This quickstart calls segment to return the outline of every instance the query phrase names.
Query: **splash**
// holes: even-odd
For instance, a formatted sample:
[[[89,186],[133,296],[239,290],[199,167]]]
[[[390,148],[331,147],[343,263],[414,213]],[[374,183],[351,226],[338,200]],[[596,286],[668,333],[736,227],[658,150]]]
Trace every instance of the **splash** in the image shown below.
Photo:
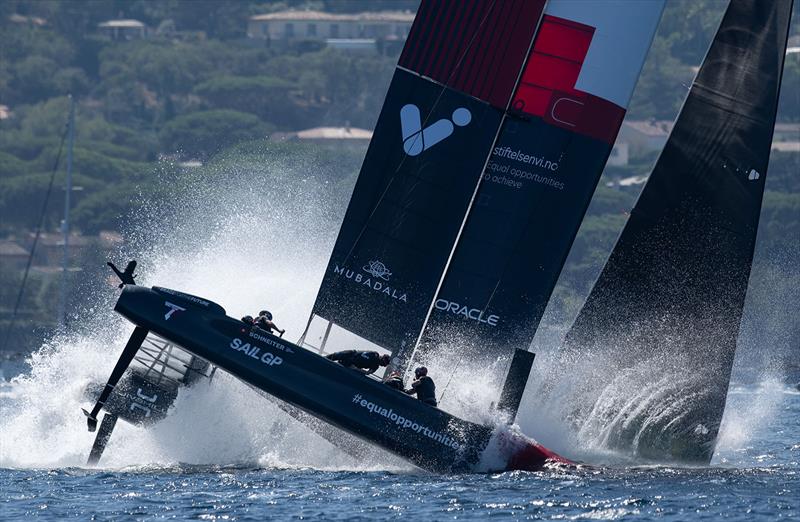
[[[718,438],[715,460],[721,464],[748,465],[754,461],[763,466],[768,460],[762,449],[753,445],[753,441],[767,439],[766,431],[771,429],[772,420],[777,416],[791,393],[775,375],[767,375],[756,385],[738,385],[731,388],[728,397],[728,403]]]
[[[727,383],[720,380],[708,358],[698,354],[684,354],[666,349],[642,359],[622,362],[614,353],[630,353],[618,348],[614,349],[571,353],[553,352],[540,355],[521,407],[520,422],[526,433],[532,433],[547,447],[576,459],[595,464],[618,466],[680,462],[681,466],[703,465],[716,444],[712,464],[758,465],[749,442],[759,437],[759,431],[773,422],[786,395],[784,388],[770,370],[765,370],[755,384],[733,387],[727,394],[726,403],[719,404],[720,389],[727,390]]]
[[[323,273],[352,179],[342,175],[354,173],[357,157],[332,162],[320,152],[293,149],[229,154],[211,166],[178,177],[165,175],[155,178],[156,190],[148,192],[137,215],[130,217],[127,250],[119,254],[118,262],[131,257],[139,260],[139,284],[168,286],[207,297],[222,304],[231,316],[242,316],[268,307],[288,336],[300,336]],[[181,391],[168,417],[147,430],[119,421],[101,465],[113,468],[144,465],[171,466],[179,463],[284,467],[313,467],[317,469],[398,469],[398,461],[379,455],[377,461],[355,461],[283,413],[278,407],[234,378],[219,371],[210,385],[204,382]],[[98,283],[91,290],[81,316],[70,332],[56,336],[29,358],[29,371],[5,384],[0,391],[0,468],[84,466],[94,435],[87,432],[80,408],[86,406],[84,391],[88,383],[106,380],[133,326],[110,312],[117,292]],[[159,201],[151,196],[159,190],[170,196]]]

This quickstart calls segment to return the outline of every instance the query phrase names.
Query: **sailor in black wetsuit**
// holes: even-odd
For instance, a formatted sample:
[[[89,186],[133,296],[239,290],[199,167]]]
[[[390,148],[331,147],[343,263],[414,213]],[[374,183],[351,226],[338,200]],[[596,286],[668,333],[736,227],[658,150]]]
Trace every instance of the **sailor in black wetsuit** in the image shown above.
[[[418,399],[431,406],[437,406],[437,402],[435,394],[435,385],[432,379],[427,374],[427,367],[419,367],[415,369],[415,375],[416,379],[412,384],[410,389],[405,392],[411,395],[416,394]]]
[[[388,354],[381,355],[377,352],[371,351],[364,351],[349,350],[332,353],[326,357],[330,360],[335,361],[346,367],[356,370],[367,375],[373,373],[381,366],[387,366],[391,359]]]
[[[384,384],[401,392],[405,391],[403,380],[401,374],[398,372],[392,372],[389,377],[384,380]]]
[[[272,321],[273,317],[270,311],[262,310],[254,321],[254,326],[255,326],[269,333],[273,333],[273,330],[279,332],[281,336],[285,333],[285,331],[276,326]]]

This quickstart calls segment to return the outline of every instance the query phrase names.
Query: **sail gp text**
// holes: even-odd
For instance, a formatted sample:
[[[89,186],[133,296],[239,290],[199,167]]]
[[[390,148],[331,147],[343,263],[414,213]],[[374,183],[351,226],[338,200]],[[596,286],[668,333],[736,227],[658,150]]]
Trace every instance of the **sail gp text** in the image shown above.
[[[262,352],[260,347],[244,342],[238,338],[234,338],[229,345],[234,350],[243,352],[247,355],[262,362],[264,365],[273,366],[281,365],[284,360],[280,357],[275,355],[270,352]]]

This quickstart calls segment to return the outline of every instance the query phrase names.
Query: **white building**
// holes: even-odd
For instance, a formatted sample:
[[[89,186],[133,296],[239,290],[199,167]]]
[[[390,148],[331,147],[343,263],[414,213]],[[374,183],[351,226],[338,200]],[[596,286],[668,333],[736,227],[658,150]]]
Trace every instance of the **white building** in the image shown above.
[[[383,12],[370,12],[343,14],[313,11],[291,10],[253,16],[249,20],[247,34],[249,38],[271,41],[295,41],[300,40],[323,41],[332,46],[337,46],[338,41],[368,41],[371,46],[380,41],[404,41],[407,37],[415,16],[412,12],[387,11]]]
[[[319,127],[292,132],[276,132],[271,135],[271,140],[276,141],[299,141],[339,147],[344,146],[353,146],[358,147],[366,145],[372,137],[373,132],[369,130],[347,126],[345,127]]]
[[[148,33],[146,25],[140,21],[132,19],[119,19],[117,20],[110,20],[97,24],[100,32],[113,40],[130,40],[146,38]]]

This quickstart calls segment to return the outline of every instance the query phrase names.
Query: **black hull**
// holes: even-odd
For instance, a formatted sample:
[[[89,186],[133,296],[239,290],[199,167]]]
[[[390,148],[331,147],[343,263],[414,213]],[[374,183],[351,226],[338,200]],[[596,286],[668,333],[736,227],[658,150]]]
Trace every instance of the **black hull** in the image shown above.
[[[435,472],[460,472],[477,470],[481,454],[490,441],[494,428],[465,421],[415,399],[283,339],[249,327],[240,321],[226,316],[223,308],[206,300],[164,288],[128,285],[124,289],[114,309],[138,326],[151,331],[255,387],[313,416],[399,456],[424,469]],[[505,470],[511,462],[514,469],[538,469],[548,460],[564,460],[532,441],[526,440],[503,442],[509,451],[508,461],[482,471]]]

